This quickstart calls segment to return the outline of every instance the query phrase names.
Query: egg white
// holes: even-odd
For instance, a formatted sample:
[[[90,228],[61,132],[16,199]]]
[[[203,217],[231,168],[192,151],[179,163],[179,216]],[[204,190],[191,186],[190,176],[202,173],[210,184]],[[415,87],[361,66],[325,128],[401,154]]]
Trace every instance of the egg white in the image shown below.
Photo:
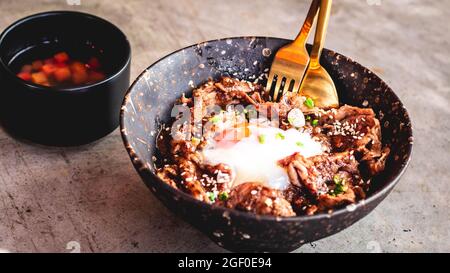
[[[231,167],[233,171],[233,186],[246,182],[260,182],[272,188],[282,190],[286,189],[289,185],[289,178],[285,169],[278,165],[277,162],[282,159],[297,152],[305,157],[309,157],[321,154],[323,152],[321,144],[313,139],[310,134],[294,129],[290,129],[285,131],[279,128],[267,126],[262,127],[250,124],[248,127],[250,131],[249,135],[237,141],[231,142],[229,140],[211,140],[207,148],[202,151],[206,163],[214,165],[221,163],[225,163]]]

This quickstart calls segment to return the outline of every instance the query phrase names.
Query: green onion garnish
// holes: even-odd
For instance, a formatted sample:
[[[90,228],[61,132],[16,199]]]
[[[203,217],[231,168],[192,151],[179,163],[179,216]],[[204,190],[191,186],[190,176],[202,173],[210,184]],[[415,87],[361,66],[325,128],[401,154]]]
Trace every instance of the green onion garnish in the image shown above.
[[[276,139],[280,140],[284,140],[285,138],[285,136],[281,133],[277,133],[275,137],[276,137]]]
[[[315,105],[313,99],[312,99],[308,97],[305,101],[304,103],[307,107],[311,109],[314,108]]]
[[[207,192],[207,195],[211,202],[214,202],[216,198],[216,195],[212,192]]]
[[[266,135],[262,134],[258,136],[258,139],[260,144],[264,144],[266,140]]]
[[[311,122],[312,126],[317,126],[319,122],[319,120],[315,119]]]
[[[228,200],[229,197],[227,192],[221,192],[218,197],[220,199],[218,200],[224,201]]]
[[[336,173],[333,177],[333,182],[336,184],[338,184],[342,182],[342,178],[337,174]]]
[[[296,145],[300,147],[304,147],[304,144],[302,142],[298,141],[297,143],[296,141]]]
[[[330,191],[331,195],[336,196],[338,195],[346,192],[348,188],[346,184],[346,183],[345,179],[336,174],[333,178],[333,183],[334,181],[335,186],[334,190]]]

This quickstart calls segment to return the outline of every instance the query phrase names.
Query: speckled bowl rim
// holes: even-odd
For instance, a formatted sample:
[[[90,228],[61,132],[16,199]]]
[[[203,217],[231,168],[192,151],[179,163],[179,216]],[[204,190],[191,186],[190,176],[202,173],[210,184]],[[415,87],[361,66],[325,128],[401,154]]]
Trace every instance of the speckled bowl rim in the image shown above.
[[[137,155],[133,150],[125,132],[125,107],[136,83],[141,80],[148,71],[157,64],[168,57],[186,49],[195,47],[201,44],[217,42],[226,40],[255,39],[270,39],[290,42],[291,40],[283,38],[259,36],[238,36],[234,37],[222,38],[201,42],[187,46],[166,55],[156,61],[144,70],[134,81],[127,91],[124,98],[120,113],[120,130],[123,142],[133,164],[138,173],[146,171],[150,173],[152,177],[166,189],[170,191],[172,195],[179,195],[188,201],[192,202],[206,209],[215,210],[226,213],[230,216],[250,218],[260,221],[277,222],[300,222],[316,220],[329,219],[347,213],[352,213],[363,208],[366,204],[374,201],[388,194],[399,181],[405,172],[412,158],[413,144],[413,133],[412,122],[409,132],[411,141],[409,142],[407,152],[408,158],[406,159],[397,175],[381,189],[371,195],[367,198],[350,205],[354,207],[351,210],[346,207],[334,210],[332,213],[324,212],[310,216],[306,215],[287,217],[281,217],[266,215],[258,215],[254,213],[241,211],[234,209],[219,206],[215,206],[198,200],[194,198],[190,195],[178,189],[172,187],[165,183],[146,166],[147,166]],[[405,112],[405,117],[409,123],[411,121],[407,110],[401,101],[392,89],[379,77],[371,71],[374,76],[379,79],[381,84],[387,87],[392,93],[393,97],[400,102],[400,106],[404,108]],[[369,70],[351,59],[339,53],[337,53],[348,61],[362,68]],[[325,49],[325,51],[336,54],[333,50]]]
[[[120,66],[114,73],[110,73],[106,78],[98,82],[80,86],[67,88],[58,88],[39,85],[21,79],[17,77],[5,62],[0,57],[0,64],[7,72],[9,77],[10,77],[21,84],[33,89],[33,91],[39,90],[39,92],[50,92],[62,94],[67,93],[73,95],[95,92],[96,88],[97,87],[113,80],[120,76],[127,68],[131,62],[131,45],[126,35],[121,29],[111,22],[103,18],[89,13],[69,10],[57,10],[53,11],[46,11],[33,14],[27,16],[17,20],[4,29],[0,34],[0,45],[6,36],[22,24],[34,19],[49,16],[55,16],[74,15],[87,17],[107,24],[113,29],[123,36],[126,47],[127,54]]]

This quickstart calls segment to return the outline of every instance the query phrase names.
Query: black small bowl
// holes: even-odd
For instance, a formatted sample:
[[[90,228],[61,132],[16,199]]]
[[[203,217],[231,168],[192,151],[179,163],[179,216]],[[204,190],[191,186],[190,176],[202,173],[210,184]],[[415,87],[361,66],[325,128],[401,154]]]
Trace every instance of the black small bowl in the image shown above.
[[[4,127],[13,135],[36,142],[49,145],[75,145],[84,144],[100,138],[112,132],[119,124],[119,113],[124,94],[129,86],[131,53],[130,45],[124,33],[111,23],[98,17],[84,13],[67,11],[54,11],[31,15],[12,24],[0,36],[0,119]],[[43,44],[63,49],[67,46],[74,47],[94,46],[99,49],[105,62],[101,65],[107,69],[106,79],[93,84],[72,88],[50,88],[24,81],[17,77],[11,66],[16,58],[31,48],[42,46]]]
[[[155,142],[162,123],[170,121],[170,111],[176,100],[183,92],[190,93],[191,87],[205,82],[209,77],[216,80],[225,75],[251,80],[268,70],[277,50],[290,41],[277,38],[253,37],[242,37],[211,41],[184,48],[163,58],[151,66],[139,76],[127,93],[121,113],[121,132],[127,150],[136,169],[150,190],[172,211],[202,231],[219,245],[233,251],[291,251],[306,243],[334,234],[351,225],[372,211],[391,191],[405,170],[410,159],[413,139],[410,120],[406,110],[396,95],[380,78],[364,67],[344,56],[329,50],[324,50],[321,61],[335,82],[342,103],[363,107],[373,107],[382,125],[383,142],[391,147],[392,151],[387,161],[387,166],[383,173],[372,180],[372,190],[366,199],[333,212],[315,215],[284,218],[257,215],[221,207],[215,207],[196,200],[190,196],[165,184],[155,174],[155,164],[160,164]]]

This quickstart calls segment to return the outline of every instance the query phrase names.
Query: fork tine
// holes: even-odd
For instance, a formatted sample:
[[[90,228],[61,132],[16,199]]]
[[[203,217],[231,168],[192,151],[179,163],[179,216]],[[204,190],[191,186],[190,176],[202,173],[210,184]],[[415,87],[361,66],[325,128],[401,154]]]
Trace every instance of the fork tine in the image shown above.
[[[298,93],[300,88],[301,82],[301,80],[295,80],[295,81],[292,92],[294,93]]]
[[[275,84],[275,89],[273,95],[273,101],[278,101],[278,95],[280,88],[280,87],[282,83],[282,79],[277,79],[276,86]]]
[[[274,73],[270,73],[268,79],[267,78],[266,88],[266,92],[270,93],[274,77],[275,77]]]
[[[286,79],[282,94],[289,91],[291,84],[295,89],[291,91],[298,93],[302,79],[307,70],[310,59],[310,55],[306,48],[306,43],[312,26],[319,10],[319,6],[324,2],[333,0],[312,0],[307,16],[299,33],[294,41],[285,45],[278,49],[272,62],[266,87],[266,91],[273,95],[268,97],[273,101],[279,101],[280,89],[284,78]],[[276,85],[272,94],[273,81],[276,76]],[[296,80],[297,76],[301,79]]]
[[[286,79],[282,95],[280,96],[282,96],[287,92],[289,91],[289,88],[291,84],[292,79],[290,78],[286,78]]]

